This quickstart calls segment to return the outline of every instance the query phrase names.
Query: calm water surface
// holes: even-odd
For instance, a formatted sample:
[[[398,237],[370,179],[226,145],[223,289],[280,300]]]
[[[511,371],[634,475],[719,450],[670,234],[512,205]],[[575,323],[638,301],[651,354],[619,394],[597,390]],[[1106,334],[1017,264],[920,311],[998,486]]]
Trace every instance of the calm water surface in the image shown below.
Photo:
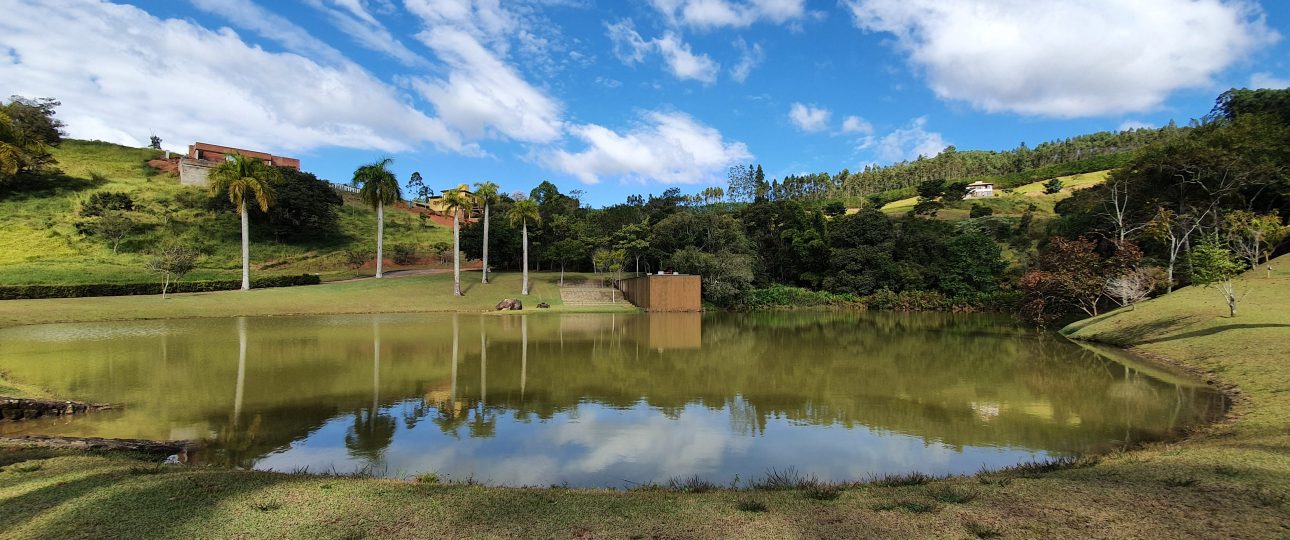
[[[1168,436],[1223,412],[1223,396],[1195,381],[1128,358],[1114,358],[988,315],[859,313],[768,314],[564,315],[485,316],[440,314],[212,319],[30,326],[0,330],[0,370],[63,397],[124,405],[122,410],[69,419],[0,424],[0,433],[205,440],[201,460],[251,468],[347,472],[366,468],[395,478],[431,471],[446,479],[509,485],[628,486],[696,475],[719,482],[760,477],[769,470],[791,468],[826,479],[851,480],[895,472],[964,473],[1036,459],[1093,452]]]

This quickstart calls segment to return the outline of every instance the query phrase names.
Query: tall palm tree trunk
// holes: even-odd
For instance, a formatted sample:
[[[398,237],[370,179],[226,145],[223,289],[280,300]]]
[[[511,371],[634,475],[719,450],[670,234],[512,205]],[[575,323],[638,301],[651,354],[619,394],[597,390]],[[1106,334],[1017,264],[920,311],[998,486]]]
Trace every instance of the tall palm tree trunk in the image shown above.
[[[453,231],[454,235],[454,296],[463,296],[461,288],[460,277],[460,213],[455,211],[454,214],[454,227]]]
[[[483,259],[483,270],[481,283],[488,284],[489,259],[488,255],[489,239],[490,205],[486,204],[484,208],[483,241],[482,255]]]
[[[527,230],[527,222],[524,222],[522,227],[523,253],[522,261],[523,267],[523,276],[522,295],[529,295],[529,274],[528,251],[529,246]]]
[[[241,226],[242,270],[242,283],[241,290],[245,291],[250,289],[249,266],[249,236],[248,213],[246,207],[246,202],[244,199],[241,205]]]
[[[377,205],[378,228],[376,262],[376,278],[383,278],[383,205]]]

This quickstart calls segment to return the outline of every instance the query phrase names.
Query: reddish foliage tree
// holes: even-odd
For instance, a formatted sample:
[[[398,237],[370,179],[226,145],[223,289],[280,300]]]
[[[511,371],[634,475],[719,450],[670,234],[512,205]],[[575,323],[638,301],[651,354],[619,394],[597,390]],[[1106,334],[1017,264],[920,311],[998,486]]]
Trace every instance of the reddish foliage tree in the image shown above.
[[[1110,242],[1110,255],[1106,256],[1099,252],[1097,243],[1086,238],[1070,239],[1054,237],[1045,251],[1036,259],[1032,268],[1020,277],[1018,286],[1026,295],[1021,307],[1023,317],[1042,324],[1050,322],[1066,311],[1075,308],[1090,316],[1096,316],[1105,293],[1105,284],[1109,278],[1123,274],[1136,266],[1142,258],[1142,251],[1130,241]]]

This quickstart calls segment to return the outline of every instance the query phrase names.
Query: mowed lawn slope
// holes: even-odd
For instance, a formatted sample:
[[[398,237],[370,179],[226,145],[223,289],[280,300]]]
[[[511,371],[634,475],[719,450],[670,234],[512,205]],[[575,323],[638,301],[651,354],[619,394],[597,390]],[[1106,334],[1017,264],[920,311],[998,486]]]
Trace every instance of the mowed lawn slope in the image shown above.
[[[927,482],[913,480],[846,486],[838,491],[776,482],[755,490],[657,488],[620,491],[434,485],[415,481],[333,478],[206,468],[165,467],[132,457],[0,445],[0,538],[154,537],[159,538],[505,538],[509,537],[608,538],[1282,538],[1290,536],[1290,285],[1290,277],[1263,278],[1260,271],[1243,280],[1249,291],[1238,319],[1229,319],[1214,289],[1191,288],[1066,328],[1075,337],[1110,342],[1169,358],[1241,390],[1229,420],[1202,429],[1184,440],[1086,460],[1073,467],[1030,467]],[[1290,256],[1275,262],[1276,267],[1290,266]]]
[[[177,240],[204,253],[188,280],[240,278],[240,231],[236,213],[212,211],[205,206],[210,196],[206,189],[180,185],[176,176],[157,172],[146,165],[148,160],[161,157],[160,151],[127,147],[95,141],[67,140],[52,152],[64,174],[43,182],[39,188],[0,193],[0,285],[146,282],[156,278],[144,269],[150,253],[161,242]],[[338,209],[339,233],[330,239],[286,243],[274,241],[271,235],[252,226],[251,261],[257,275],[320,273],[327,279],[373,273],[370,269],[354,271],[345,266],[344,252],[353,248],[375,253],[375,212],[347,196],[346,204]],[[115,255],[106,241],[78,233],[79,208],[94,192],[121,192],[129,194],[135,203],[136,230],[126,238]],[[393,244],[415,244],[426,255],[434,242],[451,241],[451,229],[428,223],[423,226],[413,213],[386,211],[386,239],[387,259]]]
[[[422,312],[470,312],[491,311],[501,299],[518,298],[524,302],[524,312],[546,312],[535,307],[541,302],[549,303],[554,311],[634,311],[630,304],[584,308],[564,306],[559,293],[559,273],[530,273],[530,296],[520,296],[522,277],[518,272],[492,273],[489,284],[481,284],[479,271],[462,272],[463,297],[454,296],[451,270],[433,274],[399,277],[395,274],[383,279],[368,278],[359,280],[308,286],[199,293],[174,294],[164,300],[159,296],[136,296],[0,301],[0,327],[26,324],[143,319],[275,315]],[[568,273],[566,279],[585,279],[583,274]]]
[[[1051,217],[1056,203],[1070,196],[1074,191],[1103,183],[1111,171],[1107,170],[1059,177],[1063,184],[1062,190],[1055,194],[1045,194],[1043,185],[1050,180],[1034,182],[1017,187],[1008,193],[996,188],[995,197],[984,199],[969,199],[940,210],[936,216],[941,219],[954,220],[968,219],[971,205],[977,204],[993,209],[996,216],[1020,216],[1033,203],[1036,207],[1035,213],[1040,217]],[[881,210],[889,215],[903,215],[912,210],[917,201],[917,196],[890,202]]]

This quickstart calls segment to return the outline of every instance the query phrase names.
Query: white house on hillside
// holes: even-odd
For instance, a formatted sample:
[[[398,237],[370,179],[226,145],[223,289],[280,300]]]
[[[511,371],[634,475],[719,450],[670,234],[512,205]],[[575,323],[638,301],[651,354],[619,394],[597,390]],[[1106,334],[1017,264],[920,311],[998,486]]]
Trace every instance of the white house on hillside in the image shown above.
[[[978,181],[970,184],[967,186],[968,192],[966,198],[989,198],[994,196],[994,185],[991,183]]]

